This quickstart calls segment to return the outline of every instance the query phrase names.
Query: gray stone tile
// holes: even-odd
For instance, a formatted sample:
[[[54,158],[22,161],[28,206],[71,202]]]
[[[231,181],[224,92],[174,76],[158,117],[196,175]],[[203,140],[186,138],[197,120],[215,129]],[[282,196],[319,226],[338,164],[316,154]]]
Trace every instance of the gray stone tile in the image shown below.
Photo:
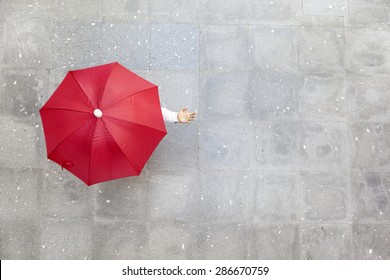
[[[251,72],[249,77],[250,93],[252,108],[252,112],[251,112],[253,119],[262,121],[279,120],[286,120],[293,121],[298,119],[298,92],[303,88],[303,78],[302,74],[296,71],[291,71],[264,69],[260,69],[255,72]]]
[[[6,20],[13,21],[18,18],[20,19],[37,20],[39,21],[44,20],[51,19],[54,17],[53,12],[53,7],[56,1],[48,0],[42,0],[38,2],[34,0],[4,0],[0,2],[0,19]]]
[[[153,24],[151,28],[151,55],[150,68],[153,70],[197,70],[199,66],[199,27],[194,24]]]
[[[248,120],[250,117],[251,106],[248,85],[248,72],[206,72],[201,79],[201,86],[199,110],[200,110],[199,118],[206,121],[221,120],[237,119]]]
[[[273,225],[269,226],[267,225],[255,224],[250,228],[249,239],[249,252],[248,259],[281,260],[299,259],[300,253],[299,229],[297,225],[286,224],[280,225]]]
[[[215,0],[211,1],[209,0],[199,0],[199,21],[202,23],[230,23],[228,24],[236,23],[247,23],[248,12],[248,1],[244,0],[233,1]]]
[[[58,21],[53,23],[51,46],[51,54],[52,68],[59,69],[74,69],[88,67],[104,63],[102,52],[102,46],[101,42],[102,34],[102,23],[86,23],[60,22]]]
[[[369,0],[349,0],[349,17],[346,18],[346,25],[349,26],[379,27],[390,27],[390,20],[389,16],[390,8],[390,3],[386,0],[377,0],[373,1]]]
[[[305,77],[303,90],[299,92],[299,119],[309,121],[346,121],[348,118],[348,108],[347,97],[349,97],[346,92],[345,77],[343,74],[335,74],[331,75],[323,75],[309,76]]]
[[[150,22],[150,1],[138,0],[115,1],[109,0],[102,0],[102,10],[103,20],[106,22]]]
[[[99,184],[96,190],[96,215],[108,219],[122,219],[130,221],[141,221],[145,220],[146,214],[146,204],[147,184],[146,175],[143,173],[138,177],[130,177]]]
[[[189,125],[185,124],[169,124],[166,126],[168,135],[163,139],[152,155],[147,164],[147,169],[150,170],[193,170],[198,168],[199,164],[199,156],[198,123],[193,123]]]
[[[65,170],[61,170],[61,168],[51,161],[44,172],[43,188],[40,197],[42,204],[41,208],[44,216],[49,217],[57,217],[61,218],[74,217],[89,217],[92,215],[94,208],[93,199],[94,189],[86,185],[72,174]]]
[[[251,197],[251,220],[257,223],[262,223],[269,222],[273,223],[278,222],[291,222],[298,221],[300,217],[299,207],[300,208],[299,200],[300,196],[298,181],[298,177],[296,173],[280,172],[264,172],[252,171],[251,186],[252,190]]]
[[[197,71],[149,71],[149,76],[148,80],[157,85],[159,90],[161,106],[173,111],[177,112],[181,109],[185,107],[192,111],[197,110],[198,106],[199,94],[199,76]]]
[[[299,128],[299,148],[300,170],[328,171],[345,170],[349,166],[347,149],[348,145],[347,139],[347,127],[346,123],[338,122],[302,122]]]
[[[353,225],[353,258],[363,260],[386,260],[390,259],[390,240],[388,237],[390,233],[390,225]]]
[[[342,72],[344,71],[344,30],[340,28],[322,27],[306,27],[301,29],[298,41],[298,61],[299,69],[306,73],[315,74]]]
[[[240,224],[203,224],[198,227],[197,233],[198,251],[198,259],[204,260],[209,259],[213,260],[220,259],[229,260],[227,259],[238,260],[243,260],[247,258],[247,245],[248,235],[246,227]]]
[[[48,85],[49,90],[46,97],[44,99],[44,104],[54,92],[60,84],[65,77],[68,71],[65,69],[50,69],[49,72],[49,87]]]
[[[0,115],[10,115],[21,118],[26,117],[37,117],[39,116],[38,112],[39,108],[43,105],[48,94],[49,76],[47,70],[22,69],[10,69],[2,68],[0,76],[1,76],[0,81],[2,81],[2,86],[0,86],[1,102],[0,107],[1,111]]]
[[[353,29],[346,29],[346,48],[345,52],[346,70],[350,72],[364,74],[390,74],[390,54],[388,50],[390,47],[390,30],[382,30],[363,28]]]
[[[335,16],[348,16],[348,0],[327,0],[323,1],[309,0],[303,0],[303,14],[306,15],[312,15]]]
[[[336,27],[343,28],[344,26],[344,17],[340,16],[317,15],[314,16],[306,15],[302,15],[298,17],[299,25],[303,27],[304,28],[309,26],[310,27]]]
[[[0,219],[29,219],[39,217],[41,211],[40,208],[40,201],[39,197],[42,183],[42,169],[27,169],[5,168],[0,168],[0,173],[2,180],[0,184],[0,191],[2,198],[0,201]]]
[[[4,27],[4,38],[7,38],[4,43],[4,49],[2,63],[2,67],[17,68],[39,68],[41,69],[50,67],[50,56],[46,55],[50,52],[50,37],[51,25],[50,21],[37,21],[30,18],[16,17],[17,18],[12,18],[6,21]]]
[[[252,138],[251,168],[257,170],[296,170],[298,163],[298,134],[297,132],[298,122],[254,122]]]
[[[249,220],[250,198],[250,173],[247,171],[235,171],[202,171],[200,174],[200,192],[198,197],[196,197],[200,207],[200,214],[199,218],[201,222],[225,222],[244,223]]]
[[[177,223],[173,224],[167,223],[154,223],[148,225],[148,232],[150,237],[149,246],[149,252],[147,259],[165,259],[180,260],[178,259],[186,260],[195,259],[196,255],[196,243],[195,228],[190,224],[185,224]]]
[[[301,172],[300,178],[302,197],[303,216],[305,220],[316,221],[345,221],[349,219],[349,208],[350,208],[348,196],[349,192],[349,185],[346,177],[343,173],[320,172]]]
[[[294,27],[279,27],[271,26],[273,27],[259,26],[249,26],[249,58],[250,67],[256,69],[261,69],[265,68],[276,69],[284,71],[297,68],[297,36],[298,30]]]
[[[164,1],[156,0],[150,0],[150,7],[151,21],[155,23],[194,23],[198,22],[199,6],[198,0],[191,1],[169,0]]]
[[[174,221],[189,222],[196,221],[198,210],[198,171],[193,171],[189,170],[183,171],[178,171],[157,171],[149,172],[147,177],[148,183],[147,206],[147,217],[149,221]]]
[[[132,70],[136,69],[143,70],[149,69],[150,34],[150,25],[139,25],[131,23],[108,23],[102,25],[102,45],[104,61],[106,63],[117,61],[126,67]]]
[[[199,156],[200,169],[210,170],[227,170],[248,169],[250,166],[250,155],[251,151],[250,147],[251,127],[249,121],[217,121],[204,123],[200,123]]]
[[[7,116],[3,117],[0,117],[0,127],[2,127],[2,136],[0,144],[0,167],[25,168],[36,168],[43,167],[45,164],[44,160],[45,156],[42,131],[38,119],[24,118],[23,119]]]
[[[351,238],[351,233],[350,226],[344,225],[305,225],[302,229],[302,258],[306,260],[347,260],[352,258]]]
[[[295,25],[299,22],[299,18],[302,14],[302,5],[301,1],[297,0],[289,0],[267,1],[249,0],[249,8],[248,23],[253,24],[280,25]]]
[[[349,75],[347,78],[346,86],[349,109],[350,119],[360,121],[371,121],[388,122],[390,119],[390,97],[388,93],[390,90],[390,76],[365,76]]]
[[[105,260],[118,260],[141,259],[145,259],[149,247],[148,243],[149,237],[145,223],[123,222],[124,223],[116,222],[96,221],[93,230],[92,259]]]
[[[200,40],[200,71],[246,71],[249,63],[249,48],[248,27],[239,25],[201,25]]]
[[[85,259],[83,260],[91,259],[92,251],[92,235],[93,223],[89,220],[47,219],[42,222],[41,236],[40,257],[42,259],[53,260],[57,259],[62,260],[78,260]]]
[[[390,173],[366,172],[358,172],[356,171],[352,173],[351,180],[351,195],[353,210],[353,217],[356,222],[379,222],[390,221]]]
[[[40,235],[40,225],[38,220],[15,220],[17,219],[10,220],[0,220],[0,258],[3,260],[34,260],[39,259],[40,255],[39,249]]]
[[[4,21],[1,16],[1,13],[0,16],[0,61],[3,61],[3,55],[5,46],[4,29]]]
[[[102,0],[85,0],[81,1],[75,0],[55,0],[53,4],[53,13],[55,16],[56,20],[60,20],[76,22],[87,22],[91,21],[102,22]]]
[[[360,169],[376,171],[388,171],[390,166],[390,125],[381,123],[351,123],[350,127],[349,140],[351,159],[351,167]]]

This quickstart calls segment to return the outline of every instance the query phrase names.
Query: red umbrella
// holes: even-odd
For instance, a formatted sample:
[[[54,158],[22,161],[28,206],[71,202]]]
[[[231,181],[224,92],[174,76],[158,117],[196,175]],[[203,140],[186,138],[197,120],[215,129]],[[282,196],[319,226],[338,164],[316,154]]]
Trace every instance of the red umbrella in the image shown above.
[[[52,160],[78,177],[88,185],[123,177],[139,175],[150,156],[159,143],[167,133],[162,116],[157,86],[145,80],[117,63],[103,65],[69,72],[51,97],[40,110],[45,137],[48,158]]]

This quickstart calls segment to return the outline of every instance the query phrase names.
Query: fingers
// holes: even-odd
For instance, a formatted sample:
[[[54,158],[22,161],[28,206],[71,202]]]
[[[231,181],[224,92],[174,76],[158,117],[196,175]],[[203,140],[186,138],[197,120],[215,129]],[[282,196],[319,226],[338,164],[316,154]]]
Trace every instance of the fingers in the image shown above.
[[[188,110],[188,108],[184,108],[179,112],[184,114],[181,114],[183,118],[183,121],[181,122],[189,124],[195,119],[196,113],[197,112],[187,112]]]

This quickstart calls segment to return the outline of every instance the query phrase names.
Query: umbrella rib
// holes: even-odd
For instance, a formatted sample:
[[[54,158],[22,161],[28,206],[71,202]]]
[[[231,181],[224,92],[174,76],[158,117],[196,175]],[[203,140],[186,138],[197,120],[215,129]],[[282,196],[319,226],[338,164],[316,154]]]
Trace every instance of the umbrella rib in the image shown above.
[[[90,184],[91,180],[91,167],[92,151],[94,143],[94,136],[90,142],[90,149],[89,153],[90,157],[89,156],[88,172],[88,185]],[[93,127],[93,134],[95,134],[97,122],[96,121]]]
[[[53,148],[53,149],[47,157],[48,157],[49,159],[52,154],[59,146],[60,145],[66,140],[69,138],[78,131],[88,124],[89,124],[93,121],[94,121],[93,119],[87,122],[83,125],[76,129],[71,133],[63,139],[57,144],[55,148]]]
[[[113,104],[111,104],[107,107],[105,108],[111,108],[122,102],[127,99],[134,96],[144,92],[148,90],[152,89],[156,87],[158,88],[158,86],[154,85],[152,87],[144,89],[128,96]]]
[[[105,122],[104,121],[102,122],[105,130],[114,140],[115,145],[117,146],[120,151],[122,151],[123,154],[131,166],[136,172],[140,173],[141,171],[134,167],[134,166],[130,160],[120,147],[112,134],[106,126]]]
[[[88,96],[84,91],[81,86],[77,80],[74,76],[72,72],[70,72],[71,75],[74,80],[79,87],[80,89],[83,93],[89,102],[91,104],[85,104],[92,108],[94,107],[93,104],[93,103]]]
[[[115,62],[111,64],[114,64],[112,68],[111,67],[110,72],[107,76],[107,79],[103,87],[103,91],[101,91],[101,93],[98,97],[98,104],[101,104],[102,102],[103,96],[105,92],[108,82],[109,78],[110,80],[111,74],[112,74],[114,70],[119,64],[118,62]]]
[[[118,121],[123,122],[134,125],[139,126],[153,130],[160,132],[166,133],[164,132],[166,131],[162,131],[155,128],[151,127],[138,123],[130,121],[128,121],[114,117],[110,116],[107,116],[107,117]]]
[[[82,113],[90,114],[90,112],[71,109],[61,108],[43,108],[39,111],[53,110],[54,112],[54,110],[67,111]]]

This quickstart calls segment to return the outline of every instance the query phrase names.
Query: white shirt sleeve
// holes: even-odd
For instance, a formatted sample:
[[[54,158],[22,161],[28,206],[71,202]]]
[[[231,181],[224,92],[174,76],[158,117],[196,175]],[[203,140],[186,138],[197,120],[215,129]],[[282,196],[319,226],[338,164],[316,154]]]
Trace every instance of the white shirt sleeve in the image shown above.
[[[177,114],[179,113],[171,111],[165,108],[161,107],[161,109],[164,121],[166,122],[170,122],[174,123],[178,122],[178,118]]]

